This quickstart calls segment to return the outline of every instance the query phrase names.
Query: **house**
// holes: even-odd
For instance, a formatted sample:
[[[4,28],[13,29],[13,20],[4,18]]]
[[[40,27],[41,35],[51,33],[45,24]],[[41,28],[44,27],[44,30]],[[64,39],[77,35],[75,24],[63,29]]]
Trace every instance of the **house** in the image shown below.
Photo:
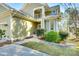
[[[59,30],[58,27],[58,20],[62,19],[61,18],[60,11],[60,6],[58,5],[53,7],[49,7],[48,4],[44,3],[45,4],[41,3],[26,3],[28,4],[24,4],[23,8],[20,10],[23,11],[27,16],[27,14],[32,17],[41,22],[38,24],[38,28],[42,28],[47,30],[48,31],[53,30],[58,31]]]
[[[33,35],[33,33],[37,28],[41,28],[47,30],[48,31],[53,30],[58,31],[59,30],[58,27],[58,20],[59,20],[61,16],[60,15],[60,6],[58,5],[50,8],[47,4],[35,3],[28,3],[23,5],[22,9],[18,11],[13,8],[12,8],[6,4],[2,3],[0,5],[0,28],[1,30],[5,30],[5,33],[6,37],[10,39],[11,40],[18,39],[22,39],[27,36],[30,36],[32,33]]]

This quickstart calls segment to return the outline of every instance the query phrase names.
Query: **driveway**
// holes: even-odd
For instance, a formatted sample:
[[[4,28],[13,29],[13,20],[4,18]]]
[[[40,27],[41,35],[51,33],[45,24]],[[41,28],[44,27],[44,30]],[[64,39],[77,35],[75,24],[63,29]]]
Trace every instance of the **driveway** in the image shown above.
[[[19,45],[15,44],[10,44],[12,45],[8,45],[1,47],[0,48],[0,56],[48,56],[48,54],[43,53],[29,48]]]

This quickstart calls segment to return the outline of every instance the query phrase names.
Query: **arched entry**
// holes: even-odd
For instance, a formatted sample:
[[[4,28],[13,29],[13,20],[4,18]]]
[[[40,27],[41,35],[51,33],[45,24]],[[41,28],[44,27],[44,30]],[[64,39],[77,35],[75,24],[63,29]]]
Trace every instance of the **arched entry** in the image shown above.
[[[32,22],[31,34],[34,34],[37,28],[40,28],[40,22]]]

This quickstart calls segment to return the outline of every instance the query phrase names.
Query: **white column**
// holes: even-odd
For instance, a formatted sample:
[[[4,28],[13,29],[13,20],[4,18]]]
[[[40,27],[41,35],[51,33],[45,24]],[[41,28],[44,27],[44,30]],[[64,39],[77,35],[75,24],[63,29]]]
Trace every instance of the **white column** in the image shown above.
[[[48,26],[50,32],[51,29],[51,23],[50,25],[51,22],[49,20],[49,28]]]
[[[34,11],[36,10],[33,10],[33,19],[34,17]]]
[[[10,38],[13,43],[13,36],[12,32],[13,26],[12,19],[13,21],[12,15],[10,15],[9,25],[10,33]]]
[[[41,28],[44,29],[45,27],[44,19],[45,17],[45,10],[43,5],[42,7],[42,15],[41,24]]]
[[[58,24],[58,23],[55,19],[54,21],[54,31],[59,31]]]

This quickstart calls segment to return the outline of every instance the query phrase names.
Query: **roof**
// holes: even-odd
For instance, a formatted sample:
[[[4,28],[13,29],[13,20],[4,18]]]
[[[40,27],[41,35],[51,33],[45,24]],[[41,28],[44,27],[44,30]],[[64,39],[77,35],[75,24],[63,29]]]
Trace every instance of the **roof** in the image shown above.
[[[48,4],[46,3],[24,3],[23,7],[19,10],[22,10],[26,7],[28,7],[34,4],[37,4],[39,6],[46,6],[44,7],[49,8]]]
[[[0,5],[1,5],[7,9],[12,11],[11,12],[11,13],[13,17],[18,17],[25,20],[34,22],[39,22],[37,20],[35,21],[35,19],[29,16],[24,14],[22,11],[18,11],[15,9],[4,3],[1,3]]]

